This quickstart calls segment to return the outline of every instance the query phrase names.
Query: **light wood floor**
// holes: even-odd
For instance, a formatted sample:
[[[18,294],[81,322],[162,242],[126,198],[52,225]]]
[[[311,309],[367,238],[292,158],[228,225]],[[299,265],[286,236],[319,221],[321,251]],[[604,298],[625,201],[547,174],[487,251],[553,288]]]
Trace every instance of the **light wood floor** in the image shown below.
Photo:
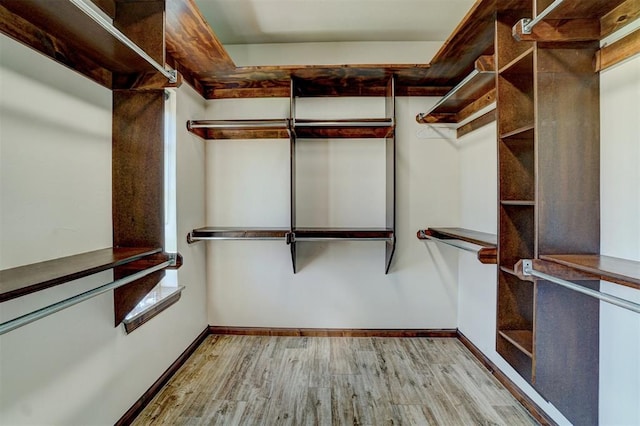
[[[456,338],[358,338],[231,336],[209,336],[179,371],[137,418],[133,425],[215,424],[226,425],[397,425],[531,425],[536,423],[522,406],[504,389]]]

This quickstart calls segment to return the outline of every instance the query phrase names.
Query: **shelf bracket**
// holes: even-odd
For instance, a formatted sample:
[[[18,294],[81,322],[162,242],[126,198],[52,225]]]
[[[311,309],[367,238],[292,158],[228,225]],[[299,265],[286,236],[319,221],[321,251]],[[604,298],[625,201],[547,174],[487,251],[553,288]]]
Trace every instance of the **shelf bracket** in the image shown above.
[[[525,18],[520,21],[522,32],[524,34],[531,34],[534,26],[540,22],[553,11],[565,1],[563,0],[556,0],[546,8],[533,19]]]

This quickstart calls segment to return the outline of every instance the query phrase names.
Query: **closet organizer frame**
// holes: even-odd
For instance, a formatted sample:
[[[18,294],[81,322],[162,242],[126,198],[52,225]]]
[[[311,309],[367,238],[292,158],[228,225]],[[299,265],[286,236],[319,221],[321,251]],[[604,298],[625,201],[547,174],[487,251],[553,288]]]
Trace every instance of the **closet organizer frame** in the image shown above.
[[[179,85],[180,77],[176,70],[164,66],[164,2],[153,2],[145,6],[146,26],[145,35],[141,36],[135,19],[121,23],[116,17],[115,11],[104,11],[114,23],[81,0],[54,3],[35,0],[26,0],[18,2],[2,3],[0,11],[3,17],[0,31],[33,49],[110,89],[118,88],[133,100],[137,92],[131,88],[144,79],[147,89],[155,89],[162,100],[164,87]],[[4,302],[107,270],[114,270],[114,281],[2,324],[2,333],[10,331],[107,291],[114,290],[115,327],[119,325],[127,314],[161,278],[166,268],[178,268],[181,264],[181,255],[163,252],[163,232],[156,229],[124,229],[119,225],[131,222],[131,218],[161,217],[157,222],[162,223],[163,206],[155,201],[162,199],[163,186],[161,178],[163,164],[157,163],[152,173],[137,173],[124,179],[134,179],[142,186],[149,189],[150,197],[141,202],[129,199],[117,189],[124,184],[116,176],[115,170],[134,170],[137,164],[135,159],[122,160],[118,154],[119,139],[118,124],[125,114],[118,115],[114,100],[114,198],[113,215],[114,243],[113,247],[50,260],[0,271],[0,302]],[[155,154],[140,160],[150,167],[149,162],[162,157],[162,137],[153,143]],[[142,12],[135,4],[119,4],[115,7],[127,10],[122,15],[135,16]],[[162,136],[162,110],[151,108],[149,120],[160,124],[158,134]]]
[[[596,424],[598,420],[599,309],[598,290],[600,279],[636,288],[640,285],[640,263],[599,255],[599,93],[597,69],[593,65],[598,53],[598,40],[626,22],[631,2],[620,0],[605,2],[590,0],[535,0],[498,14],[496,24],[496,41],[499,183],[498,299],[496,341],[498,353],[544,397],[552,403],[574,424]],[[579,280],[581,287],[563,286],[568,281]],[[528,259],[534,267],[522,268]],[[568,181],[577,182],[577,186],[567,185]]]
[[[289,119],[241,120],[191,120],[187,122],[187,130],[205,139],[215,139],[288,138],[290,143],[290,228],[205,227],[192,230],[186,237],[189,243],[206,240],[281,240],[290,246],[293,269],[297,273],[297,244],[311,242],[346,241],[385,241],[385,273],[389,272],[395,249],[395,120],[395,79],[391,75],[386,83],[385,118],[343,119],[300,119],[296,117],[296,97],[315,96],[305,92],[304,87],[314,83],[292,78],[290,84],[290,115]],[[386,224],[385,228],[350,228],[298,227],[296,221],[296,145],[307,139],[331,139],[347,138],[384,139],[386,148],[385,162],[386,188],[385,206]]]

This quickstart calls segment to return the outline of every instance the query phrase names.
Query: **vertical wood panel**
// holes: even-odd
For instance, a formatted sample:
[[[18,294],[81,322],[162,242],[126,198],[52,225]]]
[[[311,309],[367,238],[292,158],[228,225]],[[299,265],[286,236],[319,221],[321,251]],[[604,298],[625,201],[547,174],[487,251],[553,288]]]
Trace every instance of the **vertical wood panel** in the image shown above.
[[[139,92],[127,91],[113,91],[112,195],[113,199],[113,247],[164,247],[164,90]],[[119,325],[124,318],[164,275],[163,271],[114,290],[115,326]],[[117,268],[113,271],[116,278],[126,275],[130,272]]]

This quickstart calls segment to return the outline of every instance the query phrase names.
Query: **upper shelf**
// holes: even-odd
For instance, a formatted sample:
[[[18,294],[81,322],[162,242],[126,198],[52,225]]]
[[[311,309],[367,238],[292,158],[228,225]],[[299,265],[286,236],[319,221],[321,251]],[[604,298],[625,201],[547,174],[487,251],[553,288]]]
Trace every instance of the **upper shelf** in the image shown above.
[[[497,235],[461,228],[429,228],[425,230],[419,230],[417,234],[418,239],[425,240],[432,240],[440,242],[468,251],[477,252],[478,260],[484,264],[497,264]],[[471,244],[482,247],[478,250],[472,249],[466,245],[457,244],[455,241]]]
[[[195,229],[187,235],[187,242],[192,243],[201,240],[280,240],[284,241],[291,229],[287,228],[251,228],[229,227],[205,227],[203,228]]]
[[[81,73],[108,88],[113,88],[116,80],[112,74],[137,74],[155,71],[154,67],[123,41],[113,35],[70,1],[32,0],[21,0],[17,1],[3,1],[0,7],[0,31],[28,45],[46,55]],[[139,41],[144,41],[144,53],[159,64],[164,65],[164,47],[162,31],[152,31],[155,25],[162,29],[163,15],[163,5],[159,2],[145,3],[144,10],[139,5],[125,4],[118,7],[124,7],[123,20],[118,28],[124,32],[141,33],[137,21],[144,14],[146,28],[145,33],[139,37]],[[125,37],[130,42],[134,42]]]
[[[260,120],[191,120],[187,122],[187,129],[191,132],[205,139],[288,139],[290,136],[290,125],[288,119],[264,119]]]
[[[541,260],[552,262],[580,271],[595,275],[601,279],[638,289],[640,289],[640,262],[600,255],[586,255],[566,254],[564,255],[544,255],[540,256]]]
[[[495,100],[495,94],[490,94],[490,92],[495,91],[495,68],[493,56],[482,56],[475,61],[474,70],[448,93],[427,112],[419,114],[415,119],[420,123],[458,123],[489,104]],[[481,105],[469,106],[480,100]],[[467,111],[464,110],[469,107]]]
[[[157,248],[108,248],[89,252],[0,271],[0,302],[2,302],[81,278],[106,270],[134,262],[151,255],[161,253],[163,249]]]

